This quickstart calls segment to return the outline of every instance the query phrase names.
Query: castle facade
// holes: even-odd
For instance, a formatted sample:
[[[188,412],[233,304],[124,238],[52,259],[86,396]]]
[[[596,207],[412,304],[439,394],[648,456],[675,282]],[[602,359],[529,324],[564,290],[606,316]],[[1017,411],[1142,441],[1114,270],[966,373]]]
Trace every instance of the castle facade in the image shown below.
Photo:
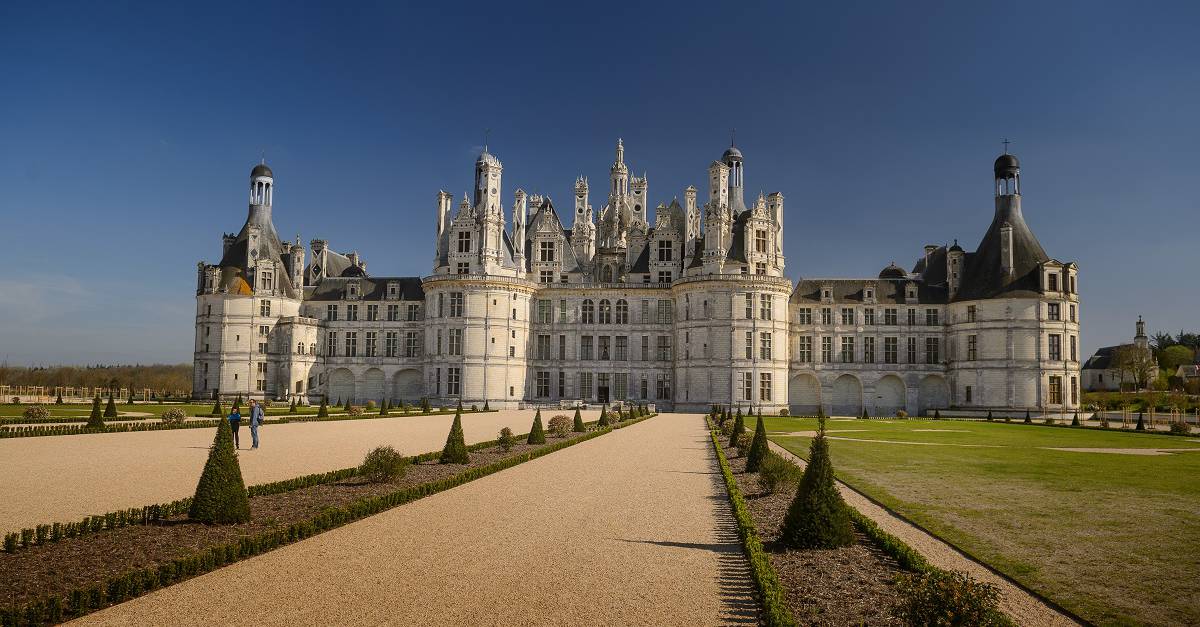
[[[743,154],[733,146],[707,168],[707,200],[701,205],[695,187],[651,212],[647,177],[631,176],[620,139],[599,214],[593,210],[588,178],[576,180],[568,225],[550,198],[515,189],[510,217],[501,203],[503,165],[485,149],[474,165],[474,191],[457,204],[448,192],[437,193],[432,271],[425,277],[374,276],[358,253],[336,253],[326,241],[280,241],[272,222],[273,172],[263,163],[251,171],[248,216],[240,232],[223,236],[221,262],[198,264],[194,395],[339,402],[399,401],[510,407],[541,404],[648,402],[674,410],[707,410],[713,403],[760,407],[769,412],[891,415],[900,410],[916,415],[939,409],[1072,409],[1079,406],[1079,306],[1076,264],[1050,259],[1022,217],[1019,161],[1007,152],[995,161],[994,219],[974,253],[954,245],[927,245],[910,271],[891,263],[875,277],[791,280],[785,275],[783,194],[771,193],[746,203]]]

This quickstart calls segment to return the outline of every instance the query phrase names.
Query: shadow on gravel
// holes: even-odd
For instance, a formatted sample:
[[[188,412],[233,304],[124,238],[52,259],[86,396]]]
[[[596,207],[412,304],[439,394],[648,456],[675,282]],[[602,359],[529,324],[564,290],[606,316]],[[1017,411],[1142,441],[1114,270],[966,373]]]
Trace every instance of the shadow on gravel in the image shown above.
[[[717,525],[715,531],[719,545],[733,547],[731,551],[719,553],[718,580],[723,608],[722,621],[731,624],[758,624],[760,615],[761,605],[751,578],[750,568],[744,554],[720,466],[706,430],[703,440],[709,453],[708,467],[711,478],[711,493],[709,497],[714,503]]]

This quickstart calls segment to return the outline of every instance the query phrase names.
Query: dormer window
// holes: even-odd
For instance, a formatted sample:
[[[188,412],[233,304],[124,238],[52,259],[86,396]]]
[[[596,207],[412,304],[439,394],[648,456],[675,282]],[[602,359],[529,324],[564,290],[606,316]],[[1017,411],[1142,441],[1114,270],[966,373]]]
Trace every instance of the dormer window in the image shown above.
[[[471,253],[471,234],[468,232],[458,232],[458,253]]]
[[[347,286],[347,297],[353,299],[358,297],[359,291],[357,282],[350,282]]]
[[[274,283],[273,278],[273,272],[269,270],[266,270],[261,272],[260,286],[262,290],[270,292],[273,288]]]
[[[539,244],[539,262],[555,262],[555,255],[556,243],[553,241],[541,241]]]
[[[393,282],[388,284],[387,291],[387,297],[390,299],[397,299],[398,295],[398,285]]]
[[[755,252],[764,254],[768,253],[767,248],[768,237],[767,230],[763,229],[755,230]]]
[[[917,299],[917,288],[914,286],[908,286],[906,292],[906,299],[913,300]]]
[[[1048,280],[1047,287],[1048,291],[1058,291],[1058,277],[1057,273],[1051,272],[1048,276]]]

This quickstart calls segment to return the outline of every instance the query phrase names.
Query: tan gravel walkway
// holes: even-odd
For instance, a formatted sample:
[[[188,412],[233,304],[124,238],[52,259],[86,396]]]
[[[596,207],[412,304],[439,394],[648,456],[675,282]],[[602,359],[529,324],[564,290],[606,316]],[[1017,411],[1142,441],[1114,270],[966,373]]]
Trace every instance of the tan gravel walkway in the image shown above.
[[[965,555],[947,543],[889,512],[858,492],[839,481],[837,486],[847,503],[872,520],[884,530],[899,538],[921,554],[933,565],[943,569],[963,571],[980,580],[996,585],[1001,593],[1001,609],[1021,626],[1057,626],[1076,625],[1076,622],[1005,578]],[[771,449],[802,467],[806,462],[774,442],[769,442]]]
[[[663,415],[441,493],[85,617],[79,623],[113,625],[333,625],[361,624],[418,625],[707,625],[753,622],[756,609],[746,566],[703,420],[699,415]]]
[[[42,523],[67,521],[118,509],[169,501],[193,494],[213,437],[212,429],[181,429],[177,430],[0,439],[0,533]],[[388,444],[409,455],[442,448],[453,416],[439,415],[266,425],[260,429],[261,449],[250,452],[250,432],[245,420],[240,430],[242,449],[239,458],[246,483],[257,484],[358,465],[369,449]],[[468,443],[494,439],[503,425],[519,433],[527,433],[535,412],[513,410],[463,415],[465,437]],[[600,411],[583,412],[585,420],[597,420]]]

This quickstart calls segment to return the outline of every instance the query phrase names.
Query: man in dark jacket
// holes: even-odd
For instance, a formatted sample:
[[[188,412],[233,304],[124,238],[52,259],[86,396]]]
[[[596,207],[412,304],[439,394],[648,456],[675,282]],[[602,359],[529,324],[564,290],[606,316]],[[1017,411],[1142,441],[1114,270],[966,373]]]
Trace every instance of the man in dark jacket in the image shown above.
[[[258,428],[265,418],[262,407],[257,404],[253,398],[250,402],[250,429],[252,437],[252,450],[257,449],[259,445]]]
[[[239,439],[239,430],[241,422],[241,417],[239,409],[235,406],[228,418],[232,433],[234,444],[235,442],[235,448],[240,448]]]

